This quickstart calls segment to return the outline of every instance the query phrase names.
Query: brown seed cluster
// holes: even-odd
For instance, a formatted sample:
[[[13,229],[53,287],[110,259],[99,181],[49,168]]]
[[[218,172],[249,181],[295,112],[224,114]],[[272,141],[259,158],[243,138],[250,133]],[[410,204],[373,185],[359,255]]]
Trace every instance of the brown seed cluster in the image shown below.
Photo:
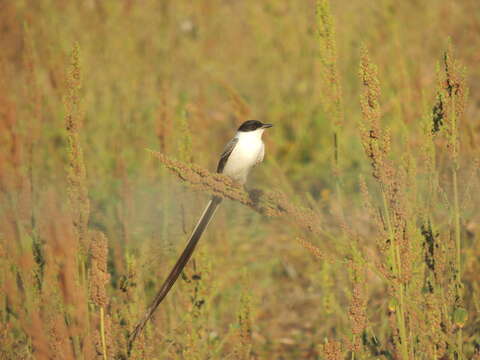
[[[298,240],[302,247],[303,247],[311,253],[316,259],[321,260],[325,260],[326,256],[325,255],[318,247],[314,245],[310,242],[302,238],[298,238],[297,240]]]
[[[252,334],[253,331],[252,326],[251,313],[251,308],[250,299],[248,295],[244,295],[240,300],[240,309],[237,316],[238,318],[238,326],[237,337],[238,341],[235,347],[234,354],[235,352],[235,358],[239,360],[244,360],[251,359],[252,353],[252,347],[253,343]]]
[[[319,55],[320,67],[319,72],[322,79],[321,83],[323,86],[322,90],[324,96],[320,96],[324,101],[324,105],[328,114],[332,119],[335,128],[335,132],[341,127],[344,121],[344,114],[342,96],[342,90],[338,73],[337,58],[336,33],[334,20],[330,10],[329,2],[325,0],[317,1],[316,9],[317,23],[317,31],[319,47]]]
[[[93,231],[91,235],[90,250],[91,257],[90,274],[89,284],[90,288],[90,298],[93,303],[99,307],[104,307],[108,305],[108,298],[106,292],[106,285],[110,279],[110,275],[107,271],[108,242],[104,234],[98,231]]]
[[[333,340],[328,340],[322,347],[322,352],[325,357],[325,359],[330,360],[343,360],[344,358],[344,353],[342,345],[340,342]]]
[[[367,304],[365,285],[365,268],[361,262],[356,259],[351,261],[350,266],[349,264],[353,285],[352,294],[350,302],[349,313],[354,340],[352,344],[352,352],[359,352],[361,349],[361,337],[366,328],[367,320],[366,312]]]
[[[362,143],[365,153],[370,160],[373,176],[383,182],[392,174],[388,174],[390,169],[386,166],[388,161],[387,156],[390,149],[390,137],[388,133],[381,129],[380,122],[381,111],[379,102],[381,93],[377,72],[377,68],[371,61],[368,52],[366,48],[362,48],[360,68],[360,79],[362,86],[360,102],[362,113],[362,120],[359,124]]]
[[[71,63],[67,74],[66,95],[64,100],[65,108],[65,125],[67,133],[68,153],[68,165],[67,169],[68,193],[76,234],[78,236],[84,252],[88,250],[88,240],[87,227],[90,209],[90,203],[86,181],[86,172],[83,151],[79,138],[79,132],[84,115],[80,94],[82,87],[80,56],[80,49],[78,44],[75,44],[71,56]]]
[[[458,62],[453,53],[453,45],[449,42],[437,74],[437,83],[438,81],[436,96],[437,100],[432,110],[432,133],[435,134],[443,130],[449,155],[453,162],[454,166],[458,166],[459,146],[459,125],[462,121],[464,116],[468,95],[468,90],[466,84],[465,68]]]

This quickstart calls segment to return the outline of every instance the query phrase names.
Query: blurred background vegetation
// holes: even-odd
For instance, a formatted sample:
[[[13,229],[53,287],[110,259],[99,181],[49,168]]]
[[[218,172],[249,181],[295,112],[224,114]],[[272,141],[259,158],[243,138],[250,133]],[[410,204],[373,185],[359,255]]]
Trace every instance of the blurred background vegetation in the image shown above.
[[[223,147],[243,120],[254,118],[276,125],[266,136],[266,159],[251,175],[249,186],[282,191],[293,203],[315,210],[322,219],[322,236],[314,236],[284,221],[265,218],[236,203],[225,201],[185,272],[130,355],[139,359],[480,359],[479,211],[480,5],[477,0],[364,1],[338,0],[331,3],[287,0],[245,1],[226,0],[186,1],[96,1],[18,0],[0,2],[0,310],[0,357],[7,359],[126,358],[126,337],[145,310],[181,250],[208,197],[181,185],[146,149],[157,150],[175,158],[213,170]],[[393,172],[372,177],[372,153],[368,153],[369,140],[378,145]],[[382,133],[375,135],[375,117],[364,106],[377,110]],[[393,261],[384,251],[397,245],[400,256]],[[442,119],[439,131],[433,131],[437,114]],[[377,74],[382,95],[374,94]],[[395,224],[386,236],[389,215]]]

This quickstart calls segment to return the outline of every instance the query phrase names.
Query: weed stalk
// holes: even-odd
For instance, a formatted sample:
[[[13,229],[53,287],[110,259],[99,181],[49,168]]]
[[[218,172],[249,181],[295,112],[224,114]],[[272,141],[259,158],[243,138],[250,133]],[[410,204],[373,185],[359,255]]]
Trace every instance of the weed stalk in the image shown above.
[[[100,307],[100,331],[102,346],[102,351],[104,360],[107,360],[107,350],[105,332],[105,326],[104,307],[102,307],[104,306]]]

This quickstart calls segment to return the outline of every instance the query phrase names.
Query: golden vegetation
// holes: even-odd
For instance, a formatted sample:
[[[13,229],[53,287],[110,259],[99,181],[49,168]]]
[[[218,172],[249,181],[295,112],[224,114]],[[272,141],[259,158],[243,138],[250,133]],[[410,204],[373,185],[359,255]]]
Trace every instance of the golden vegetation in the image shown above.
[[[478,63],[480,8],[476,0],[448,1],[283,1],[98,1],[68,2],[42,0],[33,2],[9,1],[0,3],[0,317],[0,359],[182,359],[480,359],[480,270],[479,91],[480,69]],[[267,160],[255,171],[247,192],[222,175],[211,173],[221,149],[239,122],[252,117],[276,124],[266,136]],[[128,354],[126,341],[175,260],[209,194],[227,198],[183,275]]]

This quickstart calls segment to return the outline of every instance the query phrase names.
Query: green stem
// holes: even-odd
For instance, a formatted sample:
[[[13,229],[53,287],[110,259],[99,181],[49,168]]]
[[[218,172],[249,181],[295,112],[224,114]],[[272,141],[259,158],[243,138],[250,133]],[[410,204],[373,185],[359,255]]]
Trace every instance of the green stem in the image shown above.
[[[102,345],[103,359],[106,360],[107,360],[107,351],[105,334],[104,317],[104,309],[102,306],[100,309],[100,332]]]
[[[457,332],[457,338],[458,356],[458,360],[462,360],[463,358],[463,337],[462,330],[460,327]]]
[[[338,136],[337,131],[334,131],[334,167],[335,185],[338,204],[340,210],[340,214],[342,221],[345,221],[345,217],[343,209],[342,192],[340,184],[339,170],[338,157]],[[356,351],[352,350],[351,355],[351,360],[355,360],[355,352]],[[355,333],[352,336],[352,343],[355,344],[356,340]],[[356,245],[352,245],[354,248],[353,252],[358,253]],[[344,230],[344,237],[348,236],[346,235]]]
[[[454,224],[456,256],[455,266],[456,296],[461,301],[462,296],[461,292],[462,287],[461,274],[462,269],[461,258],[461,239],[460,216],[460,211],[458,189],[458,182],[457,178],[458,162],[457,158],[458,150],[458,139],[457,122],[455,110],[455,97],[452,97],[452,105],[451,138],[453,158],[452,176],[454,199]],[[463,360],[463,337],[461,327],[457,332],[457,342],[458,360]],[[457,302],[454,306],[454,312],[458,305],[458,299]]]
[[[456,169],[453,170],[454,204],[454,220],[455,232],[456,254],[456,279],[460,285],[461,282],[461,240],[460,217],[460,213],[458,196],[457,175]]]
[[[395,285],[397,295],[399,302],[398,311],[396,311],[397,322],[399,327],[402,359],[404,360],[408,360],[408,348],[406,332],[405,319],[403,285],[401,282],[401,265],[400,250],[395,238],[393,228],[391,222],[387,200],[385,195],[385,191],[382,185],[382,197],[387,224],[390,240],[390,255],[393,271],[396,278]]]
[[[454,202],[454,222],[455,236],[456,256],[456,260],[455,279],[457,283],[456,288],[458,298],[462,297],[461,296],[461,288],[462,284],[461,277],[461,270],[462,266],[461,261],[461,239],[460,216],[459,202],[458,195],[458,191],[457,174],[456,167],[454,167],[453,172],[453,180]],[[463,338],[462,329],[458,329],[457,334],[457,341],[458,359],[461,360],[463,359]]]
[[[73,346],[73,350],[75,357],[75,359],[84,359],[81,349],[79,337],[78,335],[74,335],[72,336]]]

